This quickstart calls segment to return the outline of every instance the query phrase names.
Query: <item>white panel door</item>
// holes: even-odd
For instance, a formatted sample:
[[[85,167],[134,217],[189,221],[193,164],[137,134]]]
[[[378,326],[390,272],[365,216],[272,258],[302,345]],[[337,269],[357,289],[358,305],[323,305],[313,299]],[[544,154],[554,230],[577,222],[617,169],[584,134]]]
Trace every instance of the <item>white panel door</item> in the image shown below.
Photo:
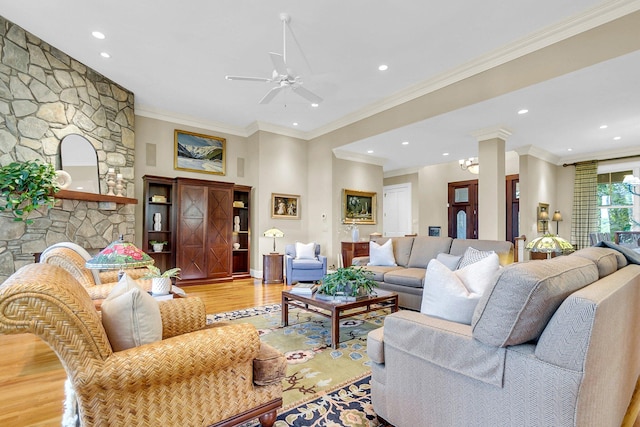
[[[411,213],[411,183],[385,186],[383,190],[383,235],[387,237],[394,237],[403,236],[412,232],[411,227],[412,222]]]

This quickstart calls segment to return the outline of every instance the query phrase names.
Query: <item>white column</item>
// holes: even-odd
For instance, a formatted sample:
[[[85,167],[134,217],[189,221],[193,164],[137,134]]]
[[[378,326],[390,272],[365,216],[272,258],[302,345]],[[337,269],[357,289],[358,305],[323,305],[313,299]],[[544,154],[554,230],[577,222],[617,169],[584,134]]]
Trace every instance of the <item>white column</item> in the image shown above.
[[[500,128],[477,131],[474,135],[478,141],[479,154],[478,159],[480,167],[478,190],[478,238],[490,240],[506,240],[506,200],[505,167],[505,147],[507,137],[511,135],[510,131]]]

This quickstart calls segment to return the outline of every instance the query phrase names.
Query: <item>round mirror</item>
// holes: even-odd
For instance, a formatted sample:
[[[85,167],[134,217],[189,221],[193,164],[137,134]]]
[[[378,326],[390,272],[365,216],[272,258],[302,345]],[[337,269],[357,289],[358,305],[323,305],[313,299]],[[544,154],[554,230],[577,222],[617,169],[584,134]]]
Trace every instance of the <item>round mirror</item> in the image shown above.
[[[72,182],[69,190],[100,194],[100,189],[97,154],[91,142],[81,135],[76,134],[72,134],[64,137],[61,142],[61,165],[63,170],[70,174]]]

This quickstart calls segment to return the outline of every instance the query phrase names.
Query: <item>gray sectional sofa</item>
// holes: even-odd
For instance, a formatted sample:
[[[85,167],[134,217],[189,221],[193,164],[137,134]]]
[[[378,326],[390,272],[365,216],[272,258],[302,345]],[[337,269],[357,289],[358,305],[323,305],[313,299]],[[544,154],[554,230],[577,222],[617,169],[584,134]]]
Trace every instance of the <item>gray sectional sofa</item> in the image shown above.
[[[397,292],[399,296],[399,306],[420,311],[426,270],[428,263],[440,253],[462,256],[469,247],[484,251],[494,251],[499,255],[500,264],[504,266],[513,262],[514,256],[514,247],[512,243],[507,241],[500,241],[465,239],[453,239],[449,237],[417,236],[413,237],[391,237],[396,266],[367,266],[370,257],[359,257],[353,258],[352,265],[360,266],[372,272],[381,289]],[[384,244],[389,238],[380,238],[375,241],[380,244]]]
[[[627,253],[608,248],[592,247],[552,259],[510,264],[496,273],[491,285],[477,304],[471,326],[404,310],[388,315],[382,328],[369,332],[367,352],[372,361],[372,400],[375,413],[397,427],[432,426],[444,427],[463,426],[575,426],[620,427],[640,373],[640,335],[637,330],[640,320],[640,265],[629,264],[640,260]]]

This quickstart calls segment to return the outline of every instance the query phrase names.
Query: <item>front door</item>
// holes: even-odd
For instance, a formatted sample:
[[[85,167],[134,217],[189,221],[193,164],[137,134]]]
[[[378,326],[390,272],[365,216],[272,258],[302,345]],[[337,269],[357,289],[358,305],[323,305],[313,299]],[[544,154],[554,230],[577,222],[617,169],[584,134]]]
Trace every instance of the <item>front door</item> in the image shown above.
[[[463,239],[477,239],[478,233],[478,220],[477,216],[478,208],[478,187],[477,180],[468,181],[454,182],[448,184],[448,233],[449,237]]]

